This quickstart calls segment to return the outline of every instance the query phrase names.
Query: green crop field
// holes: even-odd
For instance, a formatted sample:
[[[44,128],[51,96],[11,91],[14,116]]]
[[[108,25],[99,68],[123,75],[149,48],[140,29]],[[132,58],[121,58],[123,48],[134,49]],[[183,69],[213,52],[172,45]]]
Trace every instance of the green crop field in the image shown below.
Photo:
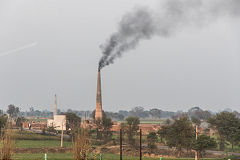
[[[45,148],[60,147],[60,140],[16,140],[15,143],[15,147],[18,148]],[[72,143],[68,141],[64,141],[63,143],[63,147],[71,147]]]
[[[15,159],[13,160],[44,160],[44,153],[27,153],[25,154],[15,154],[13,158]],[[47,159],[50,160],[73,160],[72,154],[70,153],[48,153],[47,155]]]
[[[58,140],[61,138],[54,135],[45,135],[34,133],[27,131],[14,131],[13,134],[13,139],[20,140]]]
[[[14,131],[13,134],[13,141],[14,147],[19,148],[49,148],[60,147],[60,137],[59,137],[52,135],[43,135],[35,133],[24,131]],[[63,147],[71,148],[72,144],[72,142],[64,139],[63,143]],[[1,147],[1,143],[0,145]]]

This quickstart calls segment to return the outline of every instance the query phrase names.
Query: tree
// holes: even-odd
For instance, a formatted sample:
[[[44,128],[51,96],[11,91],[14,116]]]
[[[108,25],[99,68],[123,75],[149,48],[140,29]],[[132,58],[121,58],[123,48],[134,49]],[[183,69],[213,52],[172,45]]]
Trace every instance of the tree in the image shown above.
[[[144,118],[148,117],[148,113],[149,115],[148,111],[144,111],[144,108],[139,106],[140,107],[135,107],[131,110],[129,111],[129,115],[137,117]]]
[[[194,116],[193,117],[192,115],[191,120],[195,125],[200,126],[201,122],[201,120]]]
[[[71,129],[72,137],[73,135],[80,126],[81,122],[81,117],[77,116],[75,113],[71,113],[70,112],[66,113],[66,128],[67,130]]]
[[[30,107],[29,109],[30,111],[30,116],[34,116],[34,107]]]
[[[176,121],[171,125],[168,127],[166,137],[167,145],[170,147],[176,147],[176,148],[178,151],[178,156],[181,156],[183,146],[184,147],[188,149],[191,147],[193,136],[194,138],[194,129],[190,120],[186,117],[182,117],[178,120],[174,120]]]
[[[160,110],[156,108],[152,109],[149,111],[149,113],[150,115],[155,118],[161,118],[161,116],[162,110]]]
[[[111,119],[111,118],[104,117],[102,122],[103,126],[103,128],[104,140],[107,141],[111,139],[112,135],[112,132],[111,134],[110,130],[112,127],[113,123]]]
[[[123,120],[124,118],[125,117],[121,114],[112,112],[105,112],[106,116],[112,119],[117,120]]]
[[[16,121],[16,126],[20,128],[22,130],[23,130],[23,126],[22,128],[23,123],[25,120],[25,118],[23,117],[18,117]]]
[[[157,130],[159,131],[157,132],[160,138],[160,141],[163,142],[163,137],[164,139],[167,135],[167,131],[169,127],[170,126],[162,126],[161,129]]]
[[[157,135],[155,132],[151,132],[147,135],[147,139],[148,147],[149,147],[151,152],[152,152],[152,150],[156,148],[156,144],[155,144],[157,141],[158,140]]]
[[[206,150],[209,149],[216,148],[217,146],[216,140],[215,139],[210,137],[211,136],[204,135],[200,135],[197,140],[195,139],[193,143],[193,149],[197,151],[199,153],[197,154],[201,156],[199,157],[203,157],[203,154],[204,156]]]
[[[225,112],[226,111],[219,113],[215,116],[209,119],[208,121],[218,132],[220,140],[220,150],[224,150],[226,141],[227,139],[232,145],[232,150],[233,152],[234,145],[239,141],[235,141],[238,139],[238,135],[240,134],[240,119],[236,117],[235,113]]]
[[[128,111],[123,110],[119,110],[118,113],[124,117],[126,117],[128,115]]]
[[[7,113],[11,116],[9,117],[17,117],[20,111],[19,107],[16,107],[12,104],[11,103],[8,107]]]
[[[188,115],[191,117],[195,117],[199,119],[204,120],[209,119],[211,117],[211,113],[209,111],[205,111],[198,107],[192,107],[194,108],[190,108],[188,111]]]
[[[167,119],[166,122],[167,125],[170,125],[171,121],[170,119]]]
[[[1,133],[3,128],[5,128],[7,124],[7,116],[1,115],[0,118],[0,135]]]
[[[111,119],[112,118],[108,118],[105,116],[104,115],[102,120],[99,119],[95,121],[95,123],[97,127],[97,139],[102,139],[102,133],[104,136],[104,140],[107,141],[111,138],[112,134],[111,134],[110,130],[112,127],[113,123]]]
[[[135,144],[135,140],[134,140],[133,136],[137,131],[139,128],[140,121],[138,117],[129,117],[125,119],[127,121],[126,126],[126,130],[128,138],[130,144],[134,145]]]

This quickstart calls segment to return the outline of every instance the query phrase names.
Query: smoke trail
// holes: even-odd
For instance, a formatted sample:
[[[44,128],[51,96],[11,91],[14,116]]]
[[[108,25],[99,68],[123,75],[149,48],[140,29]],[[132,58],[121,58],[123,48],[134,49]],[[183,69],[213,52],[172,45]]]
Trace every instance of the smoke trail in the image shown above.
[[[33,43],[28,44],[20,47],[18,48],[13,49],[2,53],[0,53],[0,57],[9,55],[10,54],[14,54],[12,53],[18,52],[22,50],[36,46],[38,43],[37,42],[33,42]]]
[[[195,27],[199,27],[204,26],[210,23],[215,21],[219,18],[226,16],[234,17],[238,17],[240,14],[240,0],[210,0],[212,1],[204,0],[166,0],[164,4],[158,9],[152,10],[146,7],[140,7],[136,8],[131,12],[124,15],[119,23],[117,32],[113,33],[110,37],[105,43],[100,46],[103,54],[99,62],[99,70],[106,66],[110,64],[114,63],[115,59],[122,56],[123,53],[135,48],[141,40],[151,39],[155,35],[166,37],[170,36],[175,33],[179,30],[185,28],[194,26]]]

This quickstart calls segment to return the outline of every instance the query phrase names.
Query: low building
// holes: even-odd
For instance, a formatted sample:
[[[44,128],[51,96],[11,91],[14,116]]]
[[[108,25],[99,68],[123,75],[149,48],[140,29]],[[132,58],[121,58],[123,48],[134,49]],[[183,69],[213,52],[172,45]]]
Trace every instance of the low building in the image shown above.
[[[38,130],[42,130],[47,127],[47,123],[45,122],[41,122],[35,121],[37,122],[33,121],[29,122],[31,121],[29,121],[24,122],[22,123],[22,127],[25,129],[29,129],[29,126],[31,126],[30,129]]]
[[[54,112],[53,119],[48,119],[47,122],[47,127],[53,127],[57,130],[66,130],[66,115],[57,115],[57,96],[55,93],[54,100]]]
[[[53,119],[48,119],[47,122],[47,127],[53,127],[57,130],[66,130],[66,115],[54,115]]]

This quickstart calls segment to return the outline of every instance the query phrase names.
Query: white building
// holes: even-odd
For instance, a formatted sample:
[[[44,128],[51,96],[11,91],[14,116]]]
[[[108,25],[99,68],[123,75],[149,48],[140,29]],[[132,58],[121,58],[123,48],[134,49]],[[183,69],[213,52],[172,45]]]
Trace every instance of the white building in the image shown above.
[[[55,94],[54,105],[54,112],[53,119],[48,119],[47,122],[47,127],[53,127],[57,130],[66,130],[66,115],[57,115],[57,97]]]
[[[55,127],[56,130],[66,130],[66,115],[54,115],[54,118],[52,119],[48,119],[47,123],[47,127]]]

